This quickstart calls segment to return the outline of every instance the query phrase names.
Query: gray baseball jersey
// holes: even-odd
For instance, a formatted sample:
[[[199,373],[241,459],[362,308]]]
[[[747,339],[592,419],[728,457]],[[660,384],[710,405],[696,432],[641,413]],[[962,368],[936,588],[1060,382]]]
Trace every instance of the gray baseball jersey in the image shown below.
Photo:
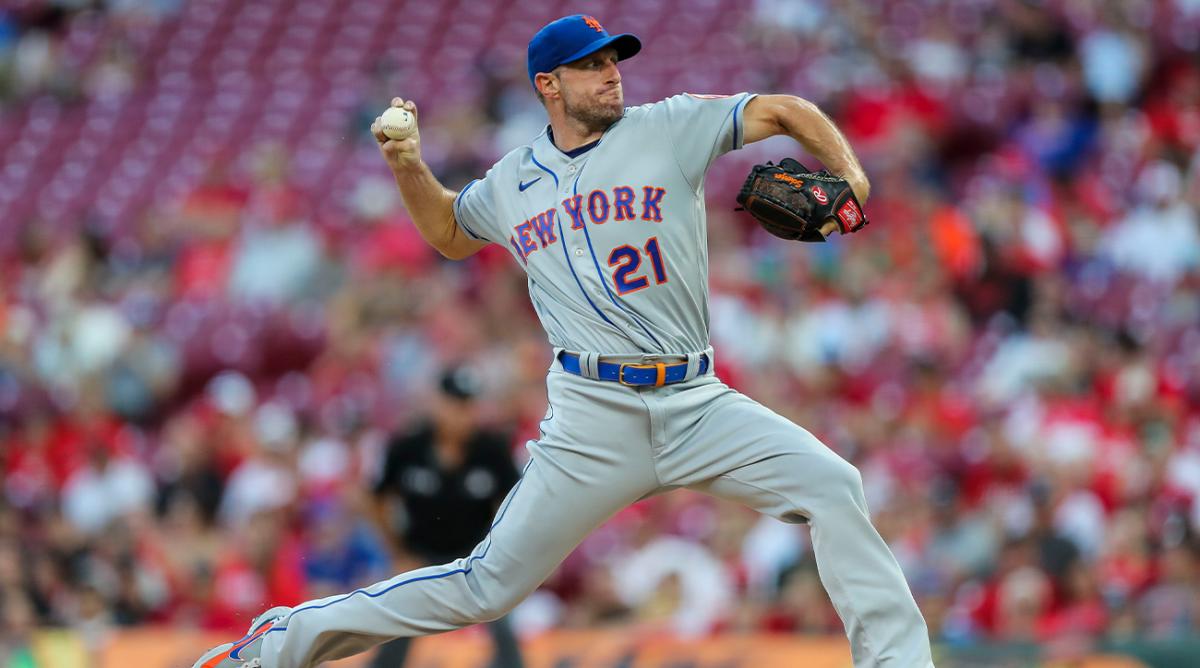
[[[696,359],[709,354],[704,174],[714,158],[742,144],[742,113],[751,95],[728,97],[681,96],[631,109],[593,145],[568,154],[558,150],[547,132],[504,157],[483,178],[464,189],[455,201],[455,218],[468,235],[505,245],[527,273],[531,298],[554,347],[580,353],[580,374],[567,373],[557,353],[546,378],[550,407],[538,439],[529,443],[530,463],[502,506],[488,536],[472,553],[451,563],[413,571],[347,594],[306,603],[230,650],[237,653],[258,639],[263,668],[304,668],[359,652],[391,638],[442,632],[500,617],[536,588],[588,533],[626,505],[662,491],[684,487],[743,503],[787,522],[809,522],[820,577],[844,623],[856,666],[931,667],[927,629],[894,558],[870,521],[858,471],[805,430],[725,385]],[[595,362],[602,356],[687,358],[687,372],[680,382],[658,387],[629,387],[597,379]]]
[[[741,111],[752,95],[746,94],[725,97],[684,95],[630,109],[593,146],[566,154],[555,146],[548,130],[500,160],[483,179],[467,185],[456,199],[455,214],[461,228],[470,236],[505,245],[527,273],[530,297],[553,347],[606,354],[674,354],[704,351],[708,346],[708,272],[704,177],[713,159],[742,145]],[[663,159],[643,159],[650,154]]]

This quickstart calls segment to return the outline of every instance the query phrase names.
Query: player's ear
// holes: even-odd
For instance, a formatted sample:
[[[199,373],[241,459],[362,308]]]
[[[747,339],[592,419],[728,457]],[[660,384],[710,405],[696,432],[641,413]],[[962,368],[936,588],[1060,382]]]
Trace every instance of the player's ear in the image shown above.
[[[560,82],[557,76],[552,73],[539,73],[535,75],[535,86],[543,99],[557,97],[560,90]]]

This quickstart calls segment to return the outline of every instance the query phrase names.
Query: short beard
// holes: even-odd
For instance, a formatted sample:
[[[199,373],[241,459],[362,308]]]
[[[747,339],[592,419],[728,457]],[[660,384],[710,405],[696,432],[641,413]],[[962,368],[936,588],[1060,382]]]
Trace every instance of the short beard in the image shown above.
[[[576,104],[564,88],[563,93],[564,111],[566,116],[584,127],[589,133],[605,131],[613,124],[624,116],[623,99],[611,106],[594,100],[589,100],[581,104]]]

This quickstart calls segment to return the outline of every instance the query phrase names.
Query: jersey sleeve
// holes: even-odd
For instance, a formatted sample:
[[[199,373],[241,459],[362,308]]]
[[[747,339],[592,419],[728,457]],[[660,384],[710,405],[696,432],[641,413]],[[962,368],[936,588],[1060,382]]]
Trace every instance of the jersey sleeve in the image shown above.
[[[755,96],[749,92],[733,95],[698,95],[685,93],[668,98],[661,103],[662,119],[680,168],[691,185],[696,188],[700,186],[709,166],[720,155],[742,147],[744,139],[743,113],[747,102]]]
[[[471,181],[456,196],[453,207],[455,219],[460,229],[472,239],[503,243],[503,236],[496,233],[496,182],[498,178],[498,170],[494,167],[487,172],[484,178]]]

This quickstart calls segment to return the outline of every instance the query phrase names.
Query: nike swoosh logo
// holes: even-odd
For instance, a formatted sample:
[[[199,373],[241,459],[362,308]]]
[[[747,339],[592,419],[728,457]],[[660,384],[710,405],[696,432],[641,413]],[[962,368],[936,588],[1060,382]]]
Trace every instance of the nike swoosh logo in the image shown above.
[[[541,180],[542,177],[538,177],[528,182],[523,183],[519,183],[519,191],[523,192],[537,182]]]

